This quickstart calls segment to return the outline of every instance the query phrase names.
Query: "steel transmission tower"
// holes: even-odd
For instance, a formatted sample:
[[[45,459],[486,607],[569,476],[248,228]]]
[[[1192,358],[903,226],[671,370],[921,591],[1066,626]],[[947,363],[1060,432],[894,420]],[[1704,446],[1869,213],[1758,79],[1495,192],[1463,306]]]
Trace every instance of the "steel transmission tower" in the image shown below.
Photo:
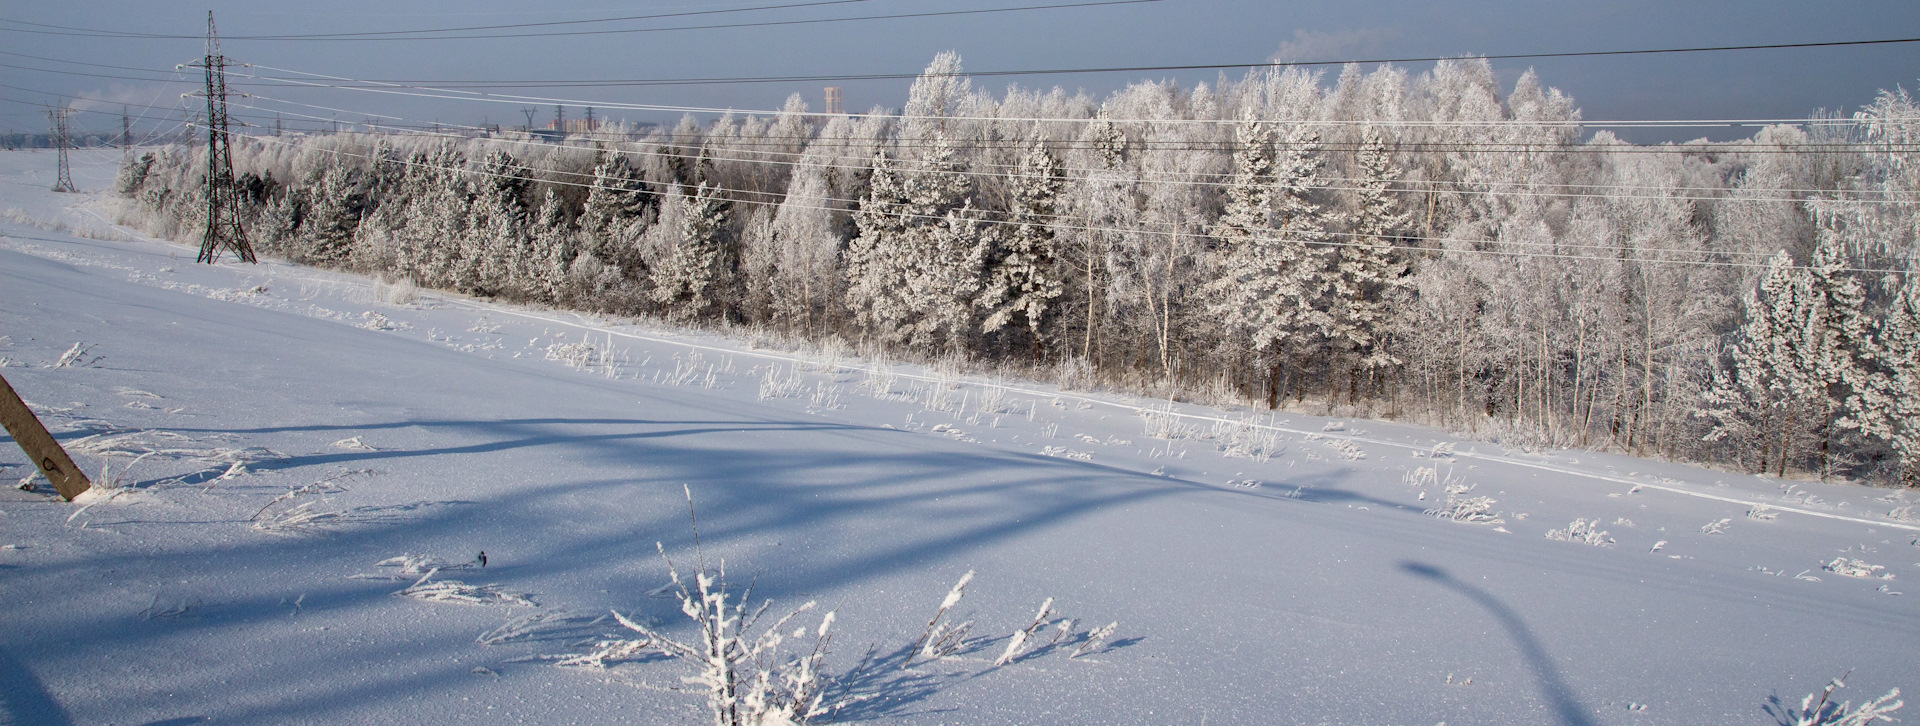
[[[75,192],[76,190],[71,180],[68,155],[69,139],[67,120],[70,110],[64,107],[49,109],[48,113],[54,144],[57,149],[58,161],[57,179],[51,190],[57,192]]]
[[[206,174],[207,225],[197,262],[215,263],[223,250],[231,250],[239,259],[251,263],[258,263],[239,218],[239,193],[232,168],[225,68],[233,64],[221,54],[212,12],[209,10],[206,54],[202,60],[184,65],[205,68],[205,88],[200,94],[207,99],[206,123],[208,136],[208,166]]]

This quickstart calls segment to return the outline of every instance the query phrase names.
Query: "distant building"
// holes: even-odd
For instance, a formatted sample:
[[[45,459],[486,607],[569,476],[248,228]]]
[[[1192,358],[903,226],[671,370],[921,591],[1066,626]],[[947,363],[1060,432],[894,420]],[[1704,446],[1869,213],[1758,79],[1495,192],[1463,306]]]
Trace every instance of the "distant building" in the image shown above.
[[[578,119],[570,118],[564,120],[564,133],[568,135],[590,133],[598,130],[600,126],[599,120],[590,118]],[[561,130],[555,128],[556,124],[550,121],[545,128],[549,130]]]
[[[825,113],[832,114],[845,114],[842,92],[842,87],[825,87]]]

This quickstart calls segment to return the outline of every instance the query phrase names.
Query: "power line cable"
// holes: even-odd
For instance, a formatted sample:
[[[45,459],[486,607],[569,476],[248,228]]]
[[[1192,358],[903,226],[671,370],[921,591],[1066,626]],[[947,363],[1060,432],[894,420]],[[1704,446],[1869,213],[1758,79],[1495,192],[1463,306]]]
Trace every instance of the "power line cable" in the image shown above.
[[[627,34],[805,25],[883,20],[965,16],[1001,13],[1157,3],[1165,0],[1091,0],[1082,2],[979,9],[883,14],[847,17],[725,23],[657,28],[647,28],[463,35],[452,36],[434,35],[342,37],[321,35],[261,35],[222,37],[230,41],[410,41],[465,40]],[[0,31],[54,35],[127,39],[199,39],[194,36],[71,28],[67,30],[30,30],[0,26]],[[51,27],[67,27],[0,19],[0,23],[12,23]]]
[[[1474,196],[1537,197],[1583,199],[1624,199],[1673,201],[1802,202],[1804,198],[1733,196],[1740,190],[1730,187],[1672,187],[1631,185],[1541,184],[1530,182],[1488,182],[1487,185],[1523,187],[1516,190],[1473,189],[1470,184],[1421,180],[1397,180],[1389,190],[1404,193],[1434,192]],[[702,145],[702,159],[751,164],[757,163],[796,167],[806,164],[807,151],[755,151],[747,152],[788,159],[781,160],[718,155]],[[1146,184],[1228,188],[1239,186],[1234,181],[1219,181],[1235,177],[1233,172],[1185,172],[1176,174],[1187,177],[1213,177],[1211,181],[1201,178],[1152,179],[1138,178],[1130,180]],[[943,173],[998,179],[1013,179],[1018,166],[979,161],[975,165],[1004,171],[939,170]],[[317,108],[323,110],[406,121],[401,117],[327,107],[255,96],[260,100]],[[1314,189],[1330,191],[1357,191],[1356,187],[1334,186],[1339,183],[1358,184],[1369,180],[1346,177],[1320,177],[1325,184]],[[1760,189],[1767,194],[1832,194],[1835,190]],[[1592,193],[1593,189],[1653,190],[1660,193],[1645,195]],[[936,171],[930,167],[915,167],[912,159],[900,159],[898,170],[909,173]],[[1101,170],[1062,166],[1063,174],[1084,176]],[[1866,199],[1861,201],[1877,203],[1916,204],[1918,200]],[[1724,192],[1719,196],[1675,194],[1686,191]],[[1537,187],[1573,188],[1581,191],[1563,192],[1540,191]],[[462,128],[478,132],[487,130],[469,125],[447,124],[450,128]],[[501,140],[506,143],[548,145],[541,141]],[[469,138],[461,135],[446,134],[450,138]],[[263,111],[269,110],[255,106],[241,106]],[[316,119],[323,117],[295,114]],[[929,145],[914,148],[933,148]]]
[[[1514,60],[1656,54],[1716,52],[1896,44],[1920,42],[1920,37],[1871,40],[1598,51],[1405,57],[1314,61],[1271,61],[1251,63],[1152,65],[970,71],[961,75],[973,77],[986,77],[1194,70],[1267,69],[1344,65],[1409,64],[1480,58],[1491,60]],[[425,80],[367,79],[368,83],[425,84],[439,86],[518,87],[594,87],[784,83],[913,79],[925,74],[896,72],[853,74],[571,80]]]
[[[449,89],[368,82],[338,76],[279,68],[249,63],[250,67],[331,80],[368,84],[356,86],[279,79],[298,85],[427,98],[505,103],[533,102],[626,110],[766,116],[792,115],[815,118],[829,118],[846,115],[822,112],[724,108],[627,103],[614,101],[487,93]],[[1396,125],[1411,127],[1572,127],[1595,128],[1635,127],[1715,127],[1809,123],[1808,119],[1752,119],[1593,121],[1577,119],[1561,120],[1517,120],[1511,119],[1456,121],[1414,119],[1394,121]],[[1243,122],[1238,119],[1118,119],[1096,116],[1085,118],[1056,118],[1001,116],[914,116],[898,114],[888,117],[896,120],[1017,122],[1079,124],[1098,122],[1117,123],[1151,123],[1173,125],[1236,125]],[[1334,119],[1260,119],[1268,123],[1319,126],[1358,126],[1377,125],[1381,121]],[[251,79],[259,76],[239,74]],[[1851,122],[1836,120],[1835,124]]]

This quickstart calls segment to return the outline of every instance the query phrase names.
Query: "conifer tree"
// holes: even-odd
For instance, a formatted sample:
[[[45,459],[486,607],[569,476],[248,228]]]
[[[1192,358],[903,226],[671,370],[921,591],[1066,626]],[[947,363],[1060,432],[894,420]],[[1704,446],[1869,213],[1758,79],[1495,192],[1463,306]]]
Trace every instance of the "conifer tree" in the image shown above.
[[[1006,326],[1018,316],[1028,329],[1035,358],[1041,357],[1043,346],[1042,326],[1048,320],[1053,304],[1064,291],[1055,269],[1057,253],[1052,224],[1062,183],[1059,162],[1040,140],[1036,139],[1023,159],[1013,185],[1011,206],[1006,224],[999,228],[999,257],[993,264],[981,305],[990,311],[982,325],[982,331],[991,333]]]
[[[730,204],[703,181],[690,197],[678,186],[672,192],[667,203],[679,206],[677,237],[664,259],[651,271],[653,287],[651,294],[653,300],[664,307],[670,319],[681,321],[698,320],[717,312],[718,295],[724,282],[726,234]]]
[[[1370,372],[1401,363],[1383,343],[1390,328],[1392,308],[1409,284],[1406,265],[1393,244],[1410,218],[1401,209],[1391,189],[1399,174],[1380,131],[1370,127],[1363,132],[1357,155],[1353,235],[1334,248],[1335,266],[1331,280],[1331,338],[1337,349],[1352,353],[1356,365]]]
[[[1270,150],[1275,136],[1267,124],[1249,117],[1239,128],[1240,147],[1235,156],[1235,182],[1228,192],[1228,203],[1211,233],[1222,245],[1217,275],[1207,286],[1212,308],[1232,334],[1249,349],[1259,354],[1269,367],[1268,406],[1277,407],[1286,364],[1299,360],[1331,329],[1331,319],[1322,306],[1327,289],[1324,251],[1310,246],[1325,241],[1327,214],[1308,197],[1320,185],[1321,160],[1316,133],[1297,129],[1291,133],[1283,155],[1276,160]]]
[[[595,165],[592,184],[577,221],[585,253],[592,254],[605,264],[617,267],[629,278],[641,275],[641,260],[636,240],[655,202],[653,195],[638,169],[633,168],[624,155],[605,150]]]
[[[527,262],[526,293],[529,298],[543,302],[553,303],[563,300],[567,273],[576,253],[574,246],[575,234],[565,217],[564,206],[550,187],[546,192],[530,231],[530,248]]]

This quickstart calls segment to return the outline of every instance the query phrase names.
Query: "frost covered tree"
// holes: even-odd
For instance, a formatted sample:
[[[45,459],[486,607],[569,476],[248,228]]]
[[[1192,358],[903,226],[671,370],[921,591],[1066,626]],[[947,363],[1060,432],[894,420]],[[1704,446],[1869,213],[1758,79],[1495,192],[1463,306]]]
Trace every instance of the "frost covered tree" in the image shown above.
[[[1053,229],[1057,201],[1062,185],[1060,163],[1041,140],[1034,140],[1022,161],[1013,183],[1011,206],[1005,224],[998,228],[999,253],[992,265],[981,304],[989,311],[981,331],[991,333],[1019,320],[1028,329],[1034,358],[1043,357],[1043,327],[1056,300],[1064,293],[1055,268],[1057,254]]]
[[[351,251],[355,229],[366,209],[366,201],[357,171],[344,165],[330,163],[318,168],[305,186],[298,235],[302,248],[295,257],[298,261],[325,266],[336,266],[345,262]]]
[[[530,227],[528,258],[526,262],[525,281],[527,297],[542,302],[553,303],[563,300],[567,292],[567,272],[577,253],[575,245],[576,235],[565,215],[565,207],[550,187],[545,193],[541,206]]]
[[[685,321],[697,320],[718,312],[719,296],[727,274],[726,235],[731,204],[703,181],[690,196],[680,187],[674,187],[667,202],[677,207],[677,227],[666,254],[651,270],[651,298],[664,309],[670,319]]]
[[[1249,118],[1241,124],[1233,185],[1227,193],[1228,201],[1211,234],[1220,242],[1218,273],[1207,287],[1214,311],[1237,342],[1260,355],[1268,369],[1267,394],[1268,407],[1278,407],[1289,363],[1297,365],[1331,328],[1331,320],[1322,303],[1327,291],[1324,251],[1311,246],[1326,241],[1327,214],[1308,196],[1321,185],[1319,174],[1322,163],[1316,133],[1298,128],[1290,133],[1283,156],[1273,156],[1274,133],[1266,123]]]
[[[636,278],[642,273],[637,239],[653,209],[654,197],[638,169],[633,168],[625,155],[615,152],[602,152],[593,170],[593,180],[577,221],[581,236],[583,251],[596,257],[604,264],[618,268],[628,277]]]
[[[1886,442],[1893,450],[1898,460],[1895,479],[1904,486],[1920,488],[1920,286],[1910,274],[1890,279],[1889,285],[1895,287],[1885,315],[1867,346],[1868,365],[1862,366],[1853,393],[1848,402],[1849,416],[1854,426],[1867,435]]]
[[[1772,259],[1758,290],[1747,298],[1747,321],[1732,353],[1735,369],[1719,378],[1708,413],[1719,424],[1708,437],[1715,441],[1731,434],[1746,434],[1758,439],[1762,470],[1771,459],[1777,475],[1784,476],[1790,459],[1813,452],[1816,469],[1824,478],[1831,471],[1833,443],[1848,401],[1855,395],[1849,384],[1862,380],[1857,349],[1867,344],[1860,306],[1865,297],[1858,282],[1844,273],[1845,264],[1828,234],[1807,267],[1795,267],[1784,250]]]
[[[820,159],[808,158],[795,173],[786,195],[775,213],[771,225],[772,249],[767,272],[774,321],[786,330],[817,331],[825,313],[837,304],[837,267],[842,240],[835,226],[828,167]]]
[[[454,266],[456,290],[478,294],[514,296],[518,293],[518,278],[528,266],[525,226],[527,219],[526,195],[530,185],[527,169],[504,150],[495,150],[486,156],[472,177],[473,201],[469,209],[468,234],[460,238],[461,260]]]
[[[1385,343],[1391,327],[1392,307],[1405,301],[1401,294],[1408,288],[1407,269],[1395,244],[1409,218],[1400,208],[1392,188],[1399,174],[1384,138],[1376,128],[1365,129],[1355,163],[1353,233],[1334,248],[1335,261],[1331,284],[1330,335],[1337,349],[1352,355],[1352,364],[1371,373],[1400,363]],[[1358,376],[1349,375],[1349,402],[1354,398],[1353,386]]]
[[[986,248],[980,232],[981,213],[974,208],[967,178],[960,171],[953,144],[936,135],[912,169],[899,169],[886,154],[876,158],[868,192],[854,218],[860,234],[850,242],[847,254],[847,305],[870,335],[884,342],[928,352],[943,344],[949,350],[961,350],[974,325],[974,302],[980,290]]]

